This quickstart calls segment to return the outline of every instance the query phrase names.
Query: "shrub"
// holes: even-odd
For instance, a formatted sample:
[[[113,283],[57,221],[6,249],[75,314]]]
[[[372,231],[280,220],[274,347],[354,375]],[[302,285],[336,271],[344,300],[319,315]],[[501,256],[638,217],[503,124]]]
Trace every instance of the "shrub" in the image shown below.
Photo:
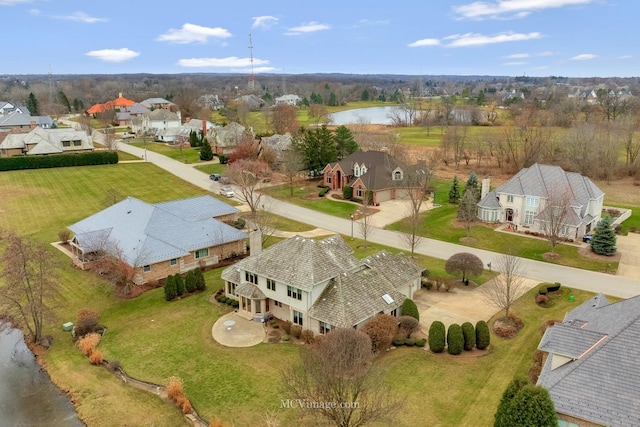
[[[99,334],[95,333],[90,333],[85,335],[78,340],[76,344],[77,346],[85,356],[89,356],[96,348],[99,343],[101,338]]]
[[[241,219],[240,217],[236,219],[233,224],[233,227],[237,229],[244,229],[246,225],[246,221],[242,218]]]
[[[462,353],[464,346],[464,339],[461,326],[457,324],[451,324],[447,331],[447,343],[448,353],[452,355],[458,355]]]
[[[313,332],[310,330],[303,330],[301,334],[301,339],[307,344],[311,344],[315,341]]]
[[[547,292],[555,292],[559,290],[561,286],[561,284],[557,282],[553,284],[555,285],[547,286]]]
[[[545,305],[548,303],[549,299],[546,295],[542,294],[538,294],[535,299],[536,303],[539,305]]]
[[[221,154],[217,157],[219,158],[219,163],[222,164],[227,164],[228,160],[228,157],[225,155]]]
[[[398,330],[398,327],[396,318],[390,315],[384,314],[379,314],[370,319],[363,327],[363,332],[367,334],[371,340],[372,344],[372,349],[375,353],[386,349],[391,345],[392,341]]]
[[[410,299],[405,299],[402,305],[401,312],[403,316],[410,316],[416,319],[417,320],[419,320],[419,312],[415,302]]]
[[[75,337],[78,338],[95,331],[95,330],[98,325],[99,318],[98,313],[92,310],[83,310],[79,312],[75,326]]]
[[[291,334],[292,321],[286,320],[287,321],[283,322],[282,327],[286,334],[289,335]]]
[[[291,326],[291,334],[294,338],[299,339],[301,336],[303,331],[301,326],[296,324],[295,324]]]
[[[546,295],[547,293],[547,286],[545,285],[543,286],[541,286],[538,291],[538,294],[542,295]]]
[[[407,339],[404,341],[405,345],[410,346],[414,346],[415,344],[415,340],[413,339]]]
[[[174,278],[175,277],[171,275],[166,278],[164,288],[165,300],[168,301],[174,300],[177,295],[176,290],[176,284]]]
[[[330,188],[326,187],[327,188],[323,188],[318,192],[318,196],[320,197],[324,197],[330,190]]]
[[[66,229],[63,229],[58,232],[58,237],[61,242],[65,243],[69,241],[71,237],[72,234],[70,230]]]
[[[397,347],[401,346],[405,344],[405,339],[394,339],[392,342],[393,346]]]
[[[176,289],[176,295],[178,296],[182,296],[185,292],[185,285],[183,277],[178,273],[174,274],[174,278]]]
[[[118,154],[114,151],[97,151],[95,152],[81,153],[38,156],[20,156],[0,158],[0,171],[63,167],[110,164],[118,164]]]
[[[344,185],[342,189],[343,193],[343,198],[346,200],[351,200],[353,197],[353,188],[349,185]]]
[[[193,412],[193,408],[188,398],[183,394],[181,394],[181,395],[177,397],[175,402],[176,404],[183,414],[188,414]]]
[[[434,321],[431,325],[429,329],[428,338],[428,342],[430,350],[435,353],[440,353],[444,351],[445,345],[445,327],[443,323],[439,321]]]
[[[473,325],[469,322],[466,322],[461,325],[463,335],[464,345],[464,351],[470,351],[474,348],[476,344],[476,340],[475,329]]]
[[[424,347],[426,343],[426,340],[424,339],[418,339],[415,341],[415,345],[418,347]]]
[[[398,319],[399,328],[404,332],[406,337],[409,337],[415,332],[419,329],[419,324],[418,320],[413,317],[409,316],[402,315]]]
[[[202,270],[198,268],[196,268],[193,272],[195,279],[196,286],[196,290],[202,291],[206,289],[206,281],[203,274]]]
[[[231,300],[231,306],[234,308],[238,308],[239,306],[239,301],[237,300]]]
[[[187,274],[185,280],[185,286],[186,292],[191,293],[196,291],[196,279],[194,274],[195,270],[190,270]]]
[[[94,349],[89,356],[89,360],[92,365],[99,365],[103,363],[103,356],[100,350],[96,349]]]
[[[290,336],[287,334],[285,334],[281,336],[281,340],[286,342],[290,340]]]
[[[490,344],[490,331],[488,326],[486,322],[481,320],[476,323],[475,331],[476,329],[476,347],[481,350],[486,349]]]
[[[183,382],[181,378],[177,376],[171,376],[169,379],[166,387],[167,397],[171,400],[175,402],[178,397],[184,395],[184,391]]]

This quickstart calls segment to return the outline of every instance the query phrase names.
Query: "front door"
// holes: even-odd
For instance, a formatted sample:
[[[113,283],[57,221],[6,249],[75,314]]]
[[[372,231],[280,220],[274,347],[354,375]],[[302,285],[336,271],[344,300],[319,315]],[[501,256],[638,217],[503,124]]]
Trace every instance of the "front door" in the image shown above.
[[[514,212],[513,209],[506,209],[505,216],[506,223],[507,222],[513,222],[513,216]]]

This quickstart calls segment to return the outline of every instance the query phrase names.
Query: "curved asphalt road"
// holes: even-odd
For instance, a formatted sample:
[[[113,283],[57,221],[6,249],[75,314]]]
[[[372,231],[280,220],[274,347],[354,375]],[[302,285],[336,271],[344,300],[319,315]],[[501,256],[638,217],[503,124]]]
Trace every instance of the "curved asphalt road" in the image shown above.
[[[608,295],[624,298],[640,295],[640,281],[608,274],[594,272],[521,258],[521,265],[527,277],[542,282],[559,282],[570,287],[593,292],[601,292]],[[282,216],[347,236],[351,235],[352,226],[355,237],[361,237],[357,223],[353,224],[350,219],[342,219],[271,198],[265,198],[265,209]],[[220,190],[218,183],[210,180],[206,174],[192,167],[162,155],[120,142],[118,150],[143,158],[150,162],[180,178],[206,190],[216,193]],[[471,252],[480,257],[485,265],[491,261],[494,266],[501,254],[426,238],[423,238],[415,252],[441,259],[447,259],[452,255],[459,252]],[[402,233],[376,228],[369,233],[368,240],[372,242],[409,251],[409,247],[402,237]],[[496,233],[496,239],[501,237]]]

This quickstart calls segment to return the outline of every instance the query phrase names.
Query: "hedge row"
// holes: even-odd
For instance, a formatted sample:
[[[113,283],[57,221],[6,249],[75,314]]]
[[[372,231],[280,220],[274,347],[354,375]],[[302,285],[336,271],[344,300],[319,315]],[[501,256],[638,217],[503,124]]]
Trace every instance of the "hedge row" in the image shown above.
[[[110,164],[118,164],[118,154],[114,151],[100,151],[98,152],[76,153],[48,155],[18,156],[4,158],[0,158],[0,171],[32,169],[80,166]]]
[[[446,344],[449,354],[456,355],[461,354],[463,350],[470,351],[475,347],[481,350],[486,349],[490,343],[490,333],[488,325],[485,321],[477,321],[475,329],[471,323],[466,322],[461,326],[457,324],[451,324],[446,332],[445,327],[443,323],[439,321],[433,321],[429,329],[428,342],[430,350],[435,353],[443,353]]]

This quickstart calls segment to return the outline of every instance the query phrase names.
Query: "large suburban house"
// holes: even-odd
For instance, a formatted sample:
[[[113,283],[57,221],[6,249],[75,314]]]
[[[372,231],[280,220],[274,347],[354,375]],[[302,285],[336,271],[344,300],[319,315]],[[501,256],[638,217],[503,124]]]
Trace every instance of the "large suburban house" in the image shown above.
[[[245,137],[245,132],[250,132],[250,136],[253,140],[254,136],[252,129],[248,129],[236,122],[231,122],[225,126],[213,128],[208,130],[207,139],[212,147],[213,152],[218,155],[227,155],[234,151],[237,146]]]
[[[353,198],[364,199],[367,191],[371,191],[374,205],[390,200],[407,198],[410,192],[416,192],[416,197],[421,197],[422,189],[418,186],[408,186],[406,178],[407,173],[419,173],[419,168],[403,166],[385,151],[356,151],[338,162],[328,164],[323,170],[324,184],[332,190],[342,190],[343,186],[350,185],[353,189]]]
[[[27,131],[36,127],[40,127],[46,129],[53,128],[55,121],[49,116],[32,116],[28,111],[24,112],[25,108],[16,108],[16,109],[6,113],[7,114],[0,114],[0,131],[13,130],[19,130]]]
[[[0,157],[9,157],[19,155],[40,155],[70,153],[88,152],[94,150],[93,141],[84,131],[76,131],[69,129],[45,129],[37,127],[27,133],[14,133],[8,134],[0,144]]]
[[[555,207],[547,206],[548,198],[560,196],[564,203],[568,203],[571,209],[564,215],[561,236],[570,239],[579,239],[585,234],[593,230],[601,218],[604,194],[589,178],[578,173],[564,171],[561,167],[536,163],[528,168],[523,168],[507,182],[490,191],[487,180],[483,181],[482,198],[478,204],[477,216],[481,221],[507,223],[521,230],[544,233],[546,216],[543,210]]]
[[[275,105],[280,105],[284,104],[293,106],[297,106],[302,100],[298,95],[294,94],[288,94],[275,98]]]
[[[95,104],[87,110],[87,114],[95,117],[99,114],[111,110],[121,111],[126,108],[134,105],[135,101],[125,98],[120,92],[118,97],[112,100],[106,102],[102,104]]]
[[[640,344],[640,295],[611,304],[603,294],[599,294],[567,313],[563,322],[555,324],[547,329],[537,349],[548,353],[537,383],[548,390],[558,415],[560,427],[585,427],[604,426],[623,427],[640,425]]]
[[[290,321],[316,333],[323,334],[336,327],[349,328],[358,328],[374,316],[381,313],[399,316],[402,303],[407,298],[412,298],[415,291],[420,288],[422,268],[403,255],[382,251],[361,260],[354,257],[352,250],[338,234],[319,240],[296,236],[282,241],[262,251],[254,248],[253,242],[259,238],[252,239],[252,254],[223,271],[222,278],[225,282],[225,296],[239,301],[238,314],[248,319],[261,320],[269,314],[281,319]]]
[[[246,253],[246,234],[227,224],[235,220],[239,211],[235,208],[210,196],[201,196],[167,202],[152,204],[130,197],[68,227],[75,234],[70,242],[74,264],[83,269],[90,269],[105,255],[117,256],[135,271],[134,283],[139,284],[155,282],[172,274],[183,273],[198,267],[202,268],[217,264],[222,260]]]

